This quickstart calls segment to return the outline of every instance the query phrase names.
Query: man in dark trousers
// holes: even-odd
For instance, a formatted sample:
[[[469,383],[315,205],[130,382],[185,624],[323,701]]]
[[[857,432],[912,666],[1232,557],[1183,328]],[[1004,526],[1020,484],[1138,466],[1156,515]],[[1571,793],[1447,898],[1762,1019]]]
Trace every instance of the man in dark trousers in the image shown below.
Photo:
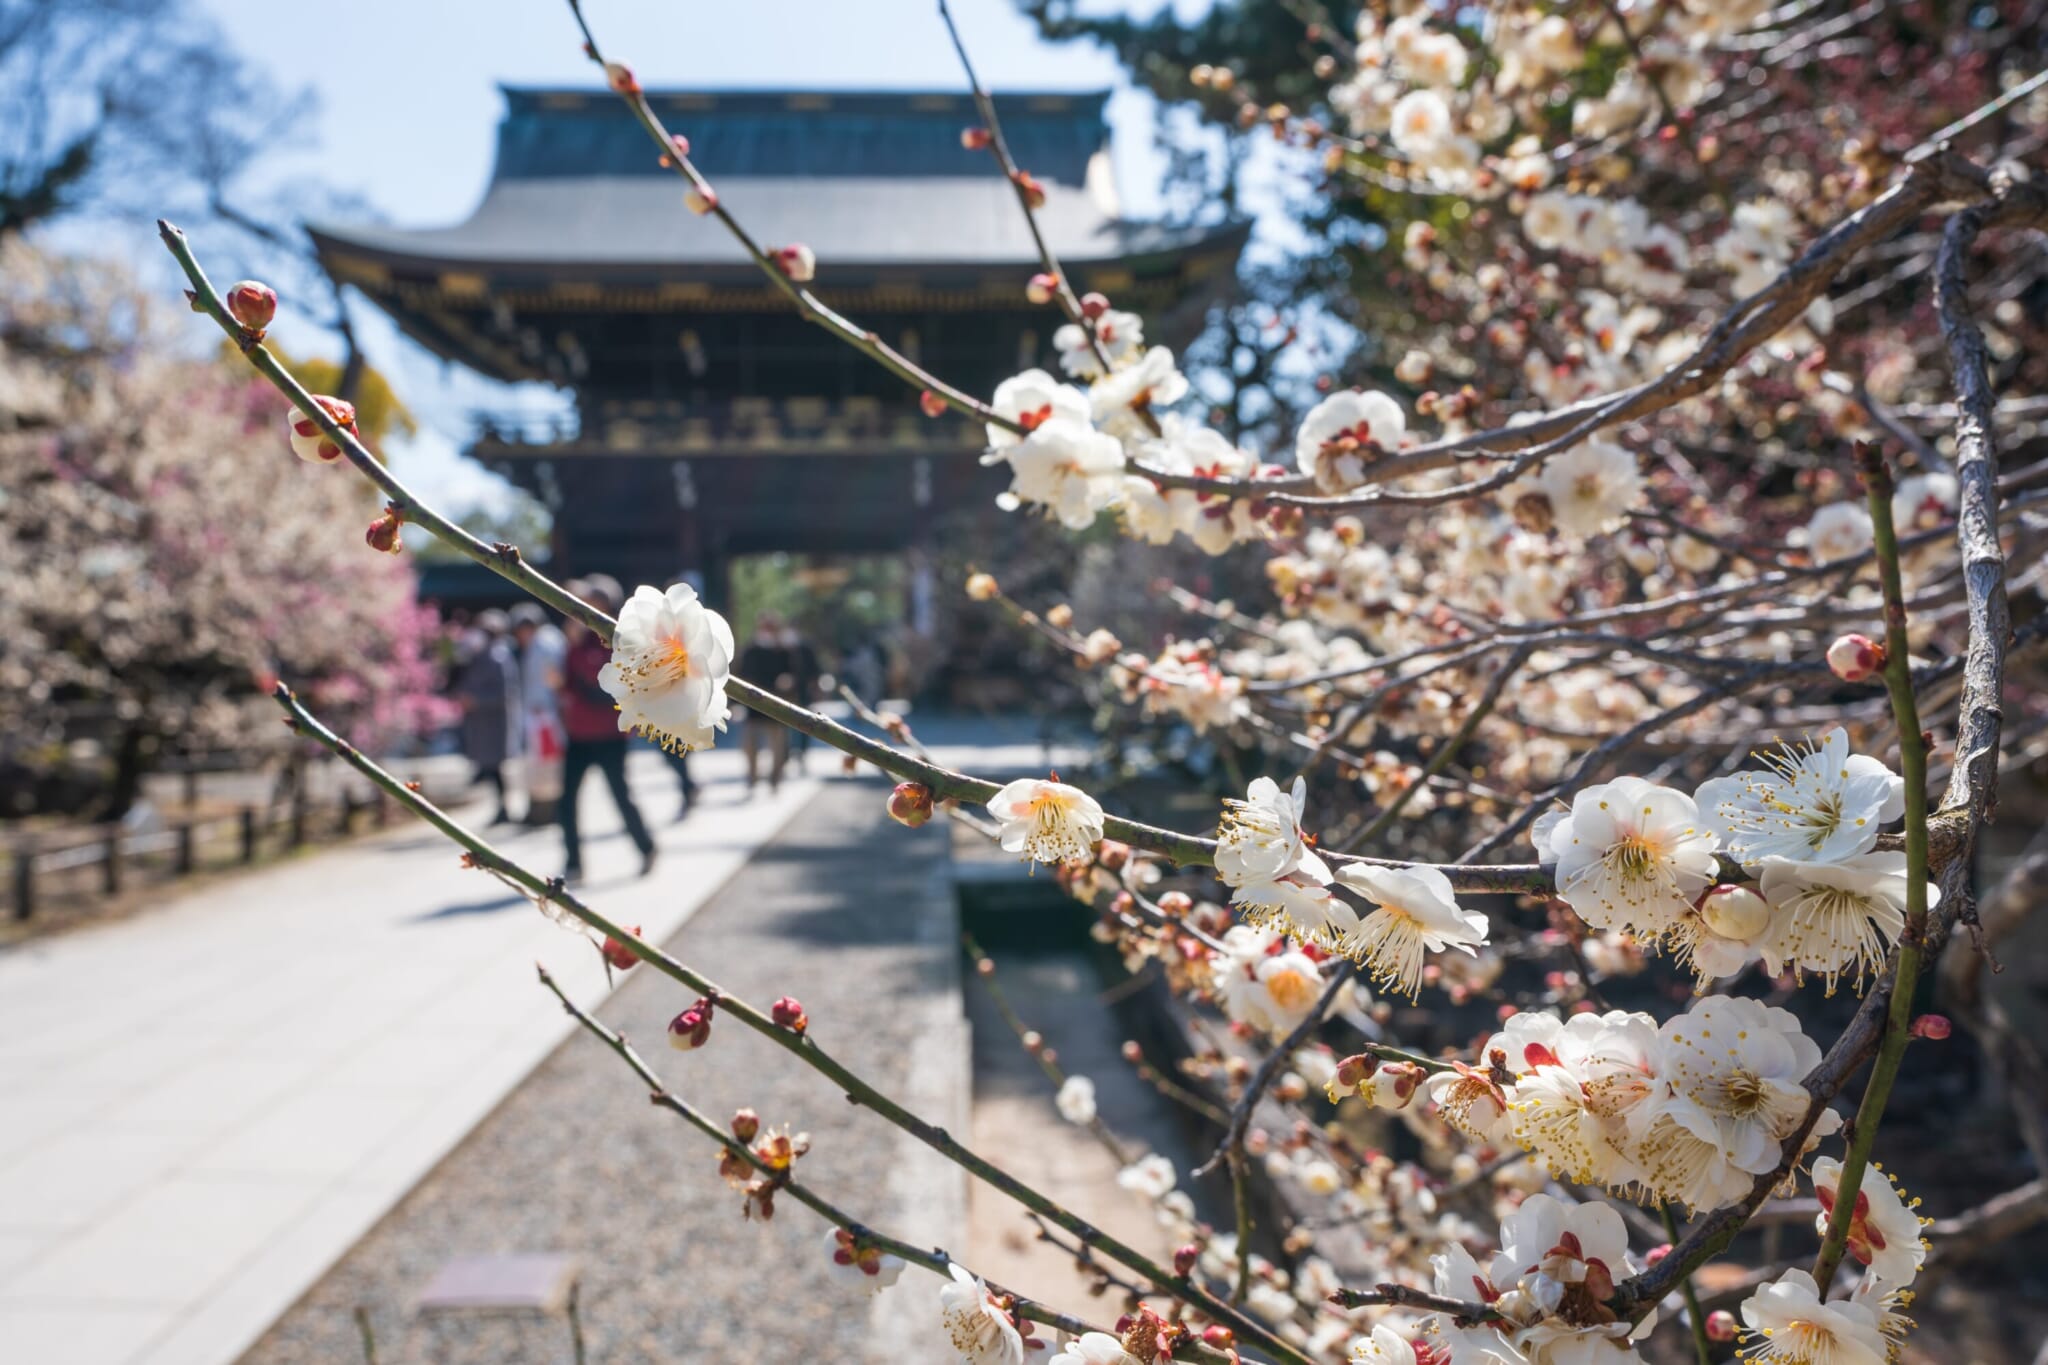
[[[581,879],[582,869],[578,817],[578,796],[585,773],[594,767],[602,771],[631,840],[642,855],[642,877],[652,870],[656,857],[655,844],[629,790],[626,777],[627,735],[619,730],[616,704],[597,679],[610,657],[610,650],[594,633],[571,620],[571,634],[563,671],[562,712],[566,739],[562,793],[558,812],[565,845],[564,879],[572,883]],[[616,615],[623,601],[618,583],[604,575],[593,575],[571,589],[609,614]]]

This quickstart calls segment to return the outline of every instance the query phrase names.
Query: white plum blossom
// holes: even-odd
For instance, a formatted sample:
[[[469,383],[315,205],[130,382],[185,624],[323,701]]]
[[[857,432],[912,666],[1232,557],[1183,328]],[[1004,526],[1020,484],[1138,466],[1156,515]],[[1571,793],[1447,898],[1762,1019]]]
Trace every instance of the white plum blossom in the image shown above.
[[[1406,429],[1406,417],[1397,401],[1377,391],[1346,390],[1322,399],[1304,418],[1296,435],[1295,458],[1298,469],[1314,478],[1320,490],[1332,495],[1363,484],[1366,472],[1379,455],[1399,449]]]
[[[1822,563],[1846,559],[1868,552],[1873,546],[1873,532],[1868,509],[1860,503],[1845,501],[1825,505],[1816,510],[1806,527],[1807,545],[1813,560]]]
[[[1867,1306],[1849,1299],[1823,1303],[1815,1280],[1806,1270],[1794,1268],[1786,1271],[1742,1303],[1740,1313],[1748,1342],[1743,1357],[1753,1365],[1884,1365],[1890,1354],[1875,1313]]]
[[[620,730],[638,733],[671,751],[685,751],[712,745],[716,732],[724,730],[731,710],[725,693],[735,649],[730,626],[720,614],[704,607],[691,585],[678,583],[664,591],[641,584],[619,611],[609,660],[599,672],[599,684],[618,704]]]
[[[1413,1365],[1420,1358],[1413,1342],[1385,1323],[1374,1324],[1368,1335],[1357,1338],[1351,1345],[1349,1356],[1352,1365]]]
[[[1890,1174],[1873,1165],[1865,1168],[1845,1242],[1848,1254],[1894,1291],[1909,1287],[1924,1264],[1930,1247],[1922,1232],[1928,1220],[1922,1219],[1902,1196]],[[1843,1164],[1838,1159],[1827,1157],[1812,1162],[1812,1180],[1823,1210],[1816,1220],[1816,1231],[1825,1235],[1836,1204]]]
[[[1629,776],[1582,790],[1574,800],[1570,813],[1547,828],[1548,843],[1539,850],[1555,857],[1557,891],[1587,923],[1597,928],[1629,932],[1655,939],[1672,930],[1714,879],[1716,837],[1703,827],[1697,805],[1684,793]]]
[[[1047,1365],[1144,1365],[1138,1359],[1126,1351],[1118,1338],[1102,1332],[1088,1332],[1070,1342],[1051,1358]]]
[[[1125,366],[1138,354],[1143,345],[1142,320],[1137,314],[1116,310],[1107,310],[1094,320],[1094,337],[1113,369]],[[1085,379],[1098,379],[1104,372],[1086,331],[1080,324],[1070,323],[1060,327],[1053,335],[1053,344],[1060,353],[1060,364],[1068,374]]]
[[[1043,506],[1070,530],[1086,530],[1101,511],[1115,506],[1123,491],[1124,459],[1122,445],[1112,436],[1089,428],[1084,422],[1056,416],[1041,423],[1024,440],[992,449],[983,459],[984,464],[1008,463],[1013,475],[1009,495],[1019,502]]]
[[[1898,482],[1892,501],[1892,514],[1896,529],[1901,534],[1937,528],[1954,518],[1960,487],[1952,475],[1936,472],[1910,476]]]
[[[1830,863],[1767,857],[1760,864],[1759,889],[1773,911],[1769,930],[1760,947],[1765,965],[1774,975],[1785,970],[1821,974],[1831,994],[1840,976],[1853,973],[1858,986],[1880,973],[1904,926],[1909,884],[1906,854],[1895,851],[1871,851]],[[1930,882],[1925,888],[1929,907],[1938,903],[1941,889]]]
[[[1904,781],[1875,758],[1850,753],[1846,731],[1837,726],[1815,744],[1792,746],[1759,757],[1769,766],[1763,770],[1748,770],[1702,783],[1695,796],[1702,825],[1718,834],[1727,851],[1748,868],[1772,856],[1805,861],[1837,862],[1871,850],[1882,825],[1904,814]]]
[[[1585,441],[1550,458],[1533,482],[1548,499],[1557,531],[1581,539],[1618,530],[1626,521],[1628,512],[1641,500],[1644,484],[1634,453],[1612,442],[1598,439]]]
[[[1139,414],[1152,412],[1178,401],[1189,391],[1186,378],[1175,366],[1172,349],[1156,346],[1147,349],[1140,360],[1093,381],[1089,393],[1094,421],[1105,431],[1123,439],[1141,440],[1151,434]]]
[[[1005,852],[1022,852],[1029,860],[1054,864],[1086,860],[1103,837],[1104,813],[1099,803],[1079,789],[1054,779],[1019,779],[1004,786],[987,804],[988,813],[999,823],[998,841]]]
[[[1454,132],[1450,110],[1441,94],[1429,89],[1415,89],[1401,97],[1393,106],[1389,133],[1397,149],[1409,159],[1426,162],[1433,159]]]
[[[837,1227],[828,1229],[824,1241],[835,1278],[858,1285],[863,1292],[874,1295],[891,1286],[899,1279],[906,1263],[902,1258],[870,1245],[865,1246],[849,1231]]]
[[[1091,420],[1091,409],[1087,395],[1074,386],[1060,382],[1044,370],[1030,369],[1003,381],[995,391],[991,404],[994,411],[1024,427],[1026,436],[1048,421],[1060,419],[1086,426]],[[999,448],[1016,444],[1026,438],[992,422],[985,427],[990,447]]]
[[[1122,1168],[1116,1178],[1119,1187],[1138,1193],[1152,1200],[1162,1199],[1176,1187],[1177,1177],[1173,1163],[1163,1155],[1151,1153]]]
[[[982,1280],[957,1265],[949,1265],[951,1282],[940,1288],[941,1320],[951,1345],[968,1365],[1024,1365],[1026,1354],[1023,1339],[1012,1316]]]
[[[1322,992],[1321,966],[1305,952],[1289,950],[1283,937],[1272,931],[1237,924],[1227,931],[1222,939],[1223,952],[1216,954],[1211,963],[1213,989],[1229,1018],[1274,1035],[1286,1035],[1308,1015]]]
[[[1518,1288],[1553,1313],[1566,1298],[1577,1295],[1596,1303],[1612,1294],[1614,1284],[1627,1276],[1628,1231],[1620,1213],[1609,1204],[1594,1202],[1568,1204],[1545,1192],[1530,1195],[1500,1223],[1500,1248],[1488,1272],[1494,1287],[1504,1292]]]
[[[1419,993],[1425,952],[1441,952],[1454,948],[1469,955],[1488,939],[1489,923],[1483,912],[1460,909],[1448,877],[1435,867],[1419,866],[1400,868],[1350,862],[1337,870],[1339,884],[1377,905],[1338,945],[1339,950],[1367,967],[1373,980],[1413,999]]]
[[[1507,1101],[1505,1127],[1514,1142],[1532,1153],[1547,1170],[1582,1183],[1625,1190],[1643,1179],[1634,1156],[1634,1133],[1657,1098],[1658,1038],[1655,1022],[1648,1015],[1616,1011],[1601,1015],[1580,1014],[1563,1021],[1543,1011],[1514,1015],[1484,1049],[1489,1066],[1497,1053],[1514,1077]]]
[[[1801,1083],[1821,1060],[1821,1050],[1788,1011],[1743,997],[1711,996],[1696,1000],[1687,1012],[1666,1022],[1659,1030],[1659,1075],[1669,1092],[1655,1104],[1637,1151],[1649,1188],[1698,1210],[1717,1207],[1745,1196],[1756,1177],[1777,1167],[1782,1142],[1800,1125],[1812,1099]]]
[[[1216,872],[1225,883],[1236,888],[1250,882],[1272,880],[1304,871],[1312,881],[1329,882],[1330,872],[1301,827],[1306,805],[1306,780],[1298,776],[1289,790],[1283,791],[1271,777],[1259,777],[1250,782],[1245,800],[1226,798],[1215,860]]]
[[[1089,1125],[1097,1116],[1096,1088],[1092,1080],[1086,1076],[1072,1075],[1065,1080],[1057,1094],[1055,1102],[1057,1110],[1066,1121],[1078,1125]]]

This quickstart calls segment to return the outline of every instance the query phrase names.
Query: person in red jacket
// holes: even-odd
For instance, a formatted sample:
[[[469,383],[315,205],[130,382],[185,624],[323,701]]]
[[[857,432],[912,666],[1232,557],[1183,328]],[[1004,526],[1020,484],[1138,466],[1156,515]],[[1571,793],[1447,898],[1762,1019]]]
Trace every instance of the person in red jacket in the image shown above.
[[[592,632],[571,621],[570,640],[563,667],[561,709],[566,739],[559,819],[565,846],[564,878],[571,883],[581,879],[582,870],[577,798],[584,775],[594,766],[603,773],[630,839],[642,855],[642,876],[653,870],[656,847],[628,786],[626,774],[627,735],[619,729],[617,707],[597,679],[610,657],[610,649]],[[616,582],[605,575],[593,575],[571,589],[609,614],[617,614],[623,596]]]

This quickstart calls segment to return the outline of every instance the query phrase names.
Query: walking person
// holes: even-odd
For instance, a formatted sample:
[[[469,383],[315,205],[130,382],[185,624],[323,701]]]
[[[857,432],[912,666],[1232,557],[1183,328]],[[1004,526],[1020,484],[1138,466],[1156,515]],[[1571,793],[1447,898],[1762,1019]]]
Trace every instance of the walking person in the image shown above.
[[[474,766],[474,780],[491,786],[497,807],[488,824],[495,825],[509,822],[505,766],[520,749],[520,715],[518,671],[505,635],[509,622],[504,613],[495,609],[479,614],[477,624],[464,633],[458,652],[460,666],[455,694],[462,713],[461,750]]]
[[[654,842],[628,787],[626,771],[628,736],[619,730],[616,704],[597,679],[610,657],[610,649],[592,632],[571,620],[560,699],[566,736],[563,783],[558,815],[564,841],[564,880],[578,882],[583,874],[577,798],[585,775],[592,767],[601,771],[621,816],[627,834],[642,856],[641,876],[650,873],[657,857]],[[616,615],[624,597],[616,582],[605,575],[593,575],[571,589],[607,613]]]
[[[560,794],[563,740],[559,695],[562,685],[567,646],[565,634],[550,622],[544,609],[529,601],[516,606],[510,614],[519,678],[528,801],[525,823],[530,826],[553,823]]]
[[[774,612],[764,611],[758,616],[751,638],[740,656],[737,675],[785,700],[802,704],[801,658],[788,644],[781,619]],[[742,742],[746,766],[746,793],[751,796],[757,787],[760,752],[764,746],[770,749],[769,783],[771,794],[778,791],[790,754],[790,732],[785,726],[749,710],[745,716]]]

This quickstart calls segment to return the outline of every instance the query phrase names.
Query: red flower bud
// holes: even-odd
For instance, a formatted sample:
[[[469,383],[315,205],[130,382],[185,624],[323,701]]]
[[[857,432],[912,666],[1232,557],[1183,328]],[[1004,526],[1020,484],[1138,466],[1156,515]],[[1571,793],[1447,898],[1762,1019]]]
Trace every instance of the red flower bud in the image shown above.
[[[1951,1021],[1945,1016],[1937,1014],[1924,1014],[1913,1019],[1909,1028],[1909,1036],[1919,1039],[1936,1040],[1944,1040],[1950,1036],[1952,1029]]]
[[[1030,277],[1026,287],[1027,300],[1034,304],[1042,305],[1050,302],[1058,291],[1060,283],[1058,276],[1043,271]]]
[[[292,448],[300,459],[313,463],[332,462],[341,458],[342,449],[326,435],[318,423],[294,407],[288,412],[288,430]],[[329,396],[315,395],[314,400],[333,424],[351,433],[355,432],[355,409],[353,404]]]
[[[815,254],[806,244],[792,243],[776,249],[772,254],[777,266],[785,276],[797,283],[805,283],[814,279],[816,266]]]
[[[608,62],[604,67],[608,86],[615,92],[624,95],[638,95],[642,89],[631,69],[622,63]]]
[[[385,553],[397,554],[403,551],[401,531],[404,519],[393,509],[387,508],[385,514],[371,523],[366,532],[365,541],[372,549]]]
[[[1043,185],[1028,172],[1020,169],[1012,173],[1011,179],[1017,188],[1023,201],[1027,207],[1034,210],[1043,207],[1046,201],[1046,195]]]
[[[891,818],[908,827],[917,828],[930,821],[934,808],[931,790],[922,783],[903,782],[894,788],[888,800],[887,811]]]
[[[751,1143],[758,1134],[761,1120],[758,1114],[750,1108],[742,1108],[735,1112],[729,1127],[734,1137],[744,1143]]]
[[[1378,1060],[1366,1053],[1344,1057],[1337,1064],[1334,1077],[1336,1085],[1345,1089],[1354,1089],[1372,1077],[1378,1068]]]
[[[1089,292],[1079,299],[1080,310],[1084,317],[1091,319],[1099,318],[1109,310],[1110,304],[1106,296],[1098,292]]]
[[[715,1003],[709,998],[700,998],[691,1006],[675,1016],[668,1028],[669,1045],[678,1050],[694,1050],[705,1046],[708,1040]]]
[[[992,137],[990,130],[981,126],[970,126],[961,130],[960,142],[963,149],[971,151],[985,150],[991,145]]]
[[[1217,1323],[1204,1328],[1202,1335],[1204,1343],[1217,1350],[1228,1350],[1234,1345],[1234,1331],[1228,1327]]]
[[[1672,1244],[1667,1242],[1657,1245],[1645,1253],[1645,1264],[1646,1268],[1654,1267],[1670,1254],[1673,1249]]]
[[[639,959],[626,944],[611,936],[607,935],[601,947],[601,953],[607,964],[615,970],[623,972],[638,965]],[[628,931],[635,939],[640,936],[641,930],[639,926],[633,926]]]
[[[1134,1040],[1127,1040],[1121,1045],[1120,1052],[1124,1060],[1129,1063],[1135,1064],[1143,1061],[1143,1051],[1141,1045]]]
[[[776,999],[771,1006],[771,1019],[778,1026],[788,1028],[800,1034],[806,1032],[808,1021],[800,1003],[792,997],[784,996]]]
[[[278,301],[276,293],[268,286],[255,280],[244,280],[233,286],[227,293],[225,300],[228,311],[242,327],[259,334],[269,325],[274,316]]]
[[[1838,637],[1827,649],[1826,658],[1829,668],[1845,682],[1856,683],[1866,681],[1884,668],[1886,661],[1886,650],[1883,644],[1857,632]]]
[[[1734,1315],[1726,1310],[1716,1310],[1707,1316],[1705,1323],[1705,1331],[1709,1340],[1720,1343],[1733,1341],[1737,1335],[1737,1324]]]
[[[1199,1261],[1200,1247],[1191,1243],[1182,1246],[1173,1253],[1173,1266],[1175,1274],[1184,1277],[1190,1273]]]
[[[946,399],[930,389],[921,390],[919,401],[921,409],[928,418],[937,418],[944,415],[949,406]]]

